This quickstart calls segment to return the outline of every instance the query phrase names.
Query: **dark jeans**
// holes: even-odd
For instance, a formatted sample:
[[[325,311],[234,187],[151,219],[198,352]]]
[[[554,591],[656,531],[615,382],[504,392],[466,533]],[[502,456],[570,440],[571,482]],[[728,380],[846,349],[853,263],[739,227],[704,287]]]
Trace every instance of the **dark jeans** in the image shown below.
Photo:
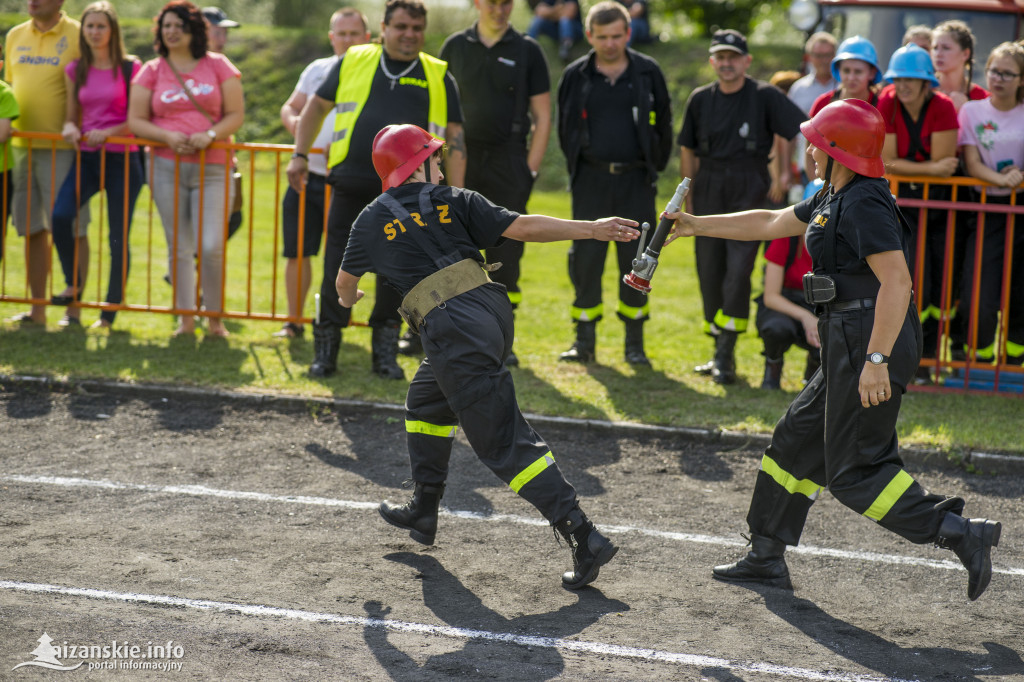
[[[126,181],[124,153],[106,152],[104,188],[107,194],[108,238],[110,253],[110,275],[106,299],[106,303],[119,304],[123,299],[123,291],[130,267],[130,250],[127,245],[134,207],[143,183],[144,173],[139,152],[130,152]],[[58,194],[53,210],[52,229],[53,239],[64,274],[67,286],[81,289],[75,281],[75,221],[80,207],[86,204],[100,190],[101,172],[101,151],[80,152],[79,160],[73,163]],[[115,318],[116,311],[104,310],[100,318],[112,323]],[[127,215],[125,213],[125,190],[128,197]],[[79,185],[79,192],[76,198],[76,178]]]

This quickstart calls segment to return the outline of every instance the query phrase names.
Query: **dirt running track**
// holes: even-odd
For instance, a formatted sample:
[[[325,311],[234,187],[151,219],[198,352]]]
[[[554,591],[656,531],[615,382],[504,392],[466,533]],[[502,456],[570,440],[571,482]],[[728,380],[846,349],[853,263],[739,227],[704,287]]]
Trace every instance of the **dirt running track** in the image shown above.
[[[977,603],[966,600],[966,576],[951,553],[902,541],[824,495],[812,512],[801,551],[789,554],[796,592],[728,586],[710,579],[710,566],[740,556],[745,512],[760,454],[752,449],[731,451],[700,441],[564,426],[541,428],[588,512],[623,548],[592,587],[572,594],[559,586],[570,556],[532,509],[496,481],[459,437],[437,545],[426,549],[381,521],[375,509],[381,498],[402,499],[408,470],[400,411],[287,405],[108,392],[53,393],[25,387],[0,392],[0,679],[21,680],[188,680],[744,680],[1024,680],[1024,481],[1020,476],[981,477],[940,469],[912,471],[929,489],[968,497],[967,513],[1004,522],[991,588]],[[174,665],[166,672],[144,670],[142,664]],[[132,669],[95,669],[100,662]]]

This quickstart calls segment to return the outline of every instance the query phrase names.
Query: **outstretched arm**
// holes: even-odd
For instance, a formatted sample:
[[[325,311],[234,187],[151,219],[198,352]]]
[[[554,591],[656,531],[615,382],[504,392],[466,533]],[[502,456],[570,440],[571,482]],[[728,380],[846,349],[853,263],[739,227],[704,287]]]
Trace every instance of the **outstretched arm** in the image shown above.
[[[702,216],[695,216],[685,213],[668,213],[663,215],[676,222],[665,244],[667,245],[680,236],[705,236],[747,241],[769,241],[776,238],[795,236],[803,233],[807,226],[797,218],[793,206],[777,210],[753,210],[736,213]]]
[[[640,233],[636,228],[638,223],[632,220],[615,217],[591,221],[581,221],[561,219],[542,215],[521,215],[503,232],[502,236],[524,242],[548,242],[581,239],[596,239],[602,241],[616,241],[627,242],[636,239]]]

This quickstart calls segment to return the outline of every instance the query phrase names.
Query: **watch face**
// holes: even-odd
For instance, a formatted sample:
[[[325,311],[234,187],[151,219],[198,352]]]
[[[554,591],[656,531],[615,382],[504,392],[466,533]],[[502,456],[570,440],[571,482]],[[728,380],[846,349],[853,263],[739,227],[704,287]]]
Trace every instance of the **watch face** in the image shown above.
[[[870,361],[874,364],[881,364],[883,360],[882,354],[877,352],[870,355]]]

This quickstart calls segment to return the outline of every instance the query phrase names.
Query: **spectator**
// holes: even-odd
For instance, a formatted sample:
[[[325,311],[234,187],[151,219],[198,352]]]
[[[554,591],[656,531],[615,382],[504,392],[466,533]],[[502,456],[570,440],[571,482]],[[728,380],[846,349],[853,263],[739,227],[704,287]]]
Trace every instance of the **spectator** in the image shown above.
[[[989,99],[965,102],[959,113],[959,141],[968,175],[995,185],[985,191],[988,204],[1009,204],[1015,194],[1017,206],[1024,202],[1022,189],[1024,163],[1024,46],[1006,42],[994,48],[986,63],[987,84],[990,95]],[[1002,299],[1003,262],[1006,249],[1007,214],[987,213],[979,216],[979,225],[984,220],[980,278],[976,316],[976,334],[970,334],[967,352],[972,344],[975,348],[973,360],[996,361],[1002,350],[996,348],[996,332]],[[1024,362],[1024,286],[1020,280],[1024,275],[1024,230],[1018,226],[1014,233],[1008,313],[1006,322],[1007,338],[1005,351],[1006,363],[1019,366]],[[969,325],[975,325],[970,306],[974,292],[975,235],[968,235],[961,300]]]
[[[530,37],[536,40],[543,34],[557,41],[559,58],[564,62],[568,62],[571,57],[571,51],[575,43],[583,38],[583,28],[579,0],[531,0],[534,14],[528,33]]]
[[[519,213],[526,213],[527,202],[548,145],[551,127],[550,77],[545,57],[536,41],[520,34],[508,23],[514,0],[474,0],[480,16],[474,26],[448,37],[441,49],[440,57],[447,62],[459,85],[465,123],[467,162],[465,187],[484,195],[495,204]],[[523,242],[510,239],[485,250],[487,262],[502,263],[502,267],[491,273],[492,280],[506,287],[513,310],[517,309],[522,297],[519,285],[520,261],[524,251]],[[410,333],[409,345],[402,352],[422,350],[418,336]],[[518,366],[518,357],[510,351],[505,360],[506,365]]]
[[[11,180],[11,170],[14,164],[10,141],[12,126],[12,121],[18,117],[18,105],[10,86],[4,81],[0,79],[0,165],[0,210],[0,264],[3,259],[7,220],[10,213],[12,195]],[[0,70],[3,66],[3,49],[0,45]]]
[[[68,305],[79,299],[85,284],[86,264],[75,251],[74,222],[79,211],[102,187],[106,190],[109,227],[110,272],[106,303],[121,304],[130,265],[128,239],[135,203],[143,183],[144,171],[138,146],[105,143],[106,138],[128,135],[127,116],[130,81],[141,67],[140,61],[126,55],[117,14],[111,3],[102,0],[87,6],[82,15],[79,48],[81,56],[67,65],[65,72],[68,106],[62,136],[80,152],[59,191],[53,211],[53,238],[67,286],[63,293],[50,299],[53,304]],[[106,309],[93,327],[110,328],[116,316],[116,310]],[[80,325],[80,308],[71,304],[63,321],[70,325]],[[88,244],[84,235],[77,243]]]
[[[620,3],[607,1],[594,4],[587,16],[587,40],[594,49],[565,68],[558,89],[559,116],[558,123],[559,141],[569,169],[573,219],[586,220],[614,214],[635,216],[636,220],[656,224],[657,210],[655,205],[657,174],[665,168],[671,152],[672,125],[670,96],[658,62],[627,47],[630,32],[628,15]],[[602,277],[607,256],[607,243],[592,239],[576,239],[569,250],[568,267],[575,295],[570,312],[577,331],[573,345],[559,357],[563,361],[587,363],[595,360],[596,326],[603,316]],[[636,249],[623,242],[616,245],[616,260],[619,268],[617,317],[625,324],[624,359],[633,366],[650,366],[643,344],[643,326],[651,314],[647,296],[624,283],[621,278],[631,271]]]
[[[752,61],[745,37],[735,30],[716,31],[711,40],[709,60],[718,80],[694,90],[687,101],[683,125],[678,137],[681,176],[693,178],[693,185],[686,199],[687,212],[700,215],[765,207],[772,182],[768,167],[773,147],[778,149],[777,160],[789,159],[789,147],[776,148],[776,136],[791,144],[806,114],[777,88],[746,76]],[[704,332],[715,340],[713,360],[693,368],[697,373],[709,376],[718,384],[735,384],[735,345],[739,335],[745,332],[749,322],[752,273],[759,243],[712,237],[695,238],[696,265],[703,306]],[[780,186],[788,185],[788,166],[782,163],[776,179]]]
[[[755,300],[757,304],[756,326],[763,343],[765,367],[761,389],[780,390],[785,353],[793,344],[808,351],[803,380],[808,382],[820,364],[820,342],[817,326],[818,319],[811,305],[805,301],[803,290],[803,275],[812,269],[811,257],[807,252],[802,235],[772,240],[765,251],[764,293]]]
[[[445,170],[451,186],[462,187],[465,177],[465,146],[458,89],[446,63],[422,52],[427,22],[427,7],[419,0],[388,0],[381,26],[381,43],[353,47],[334,65],[313,97],[308,100],[296,129],[295,153],[286,168],[290,185],[300,192],[308,174],[308,152],[327,112],[338,105],[344,105],[335,120],[334,138],[328,156],[328,183],[332,187],[318,316],[314,325],[314,359],[309,372],[314,377],[328,377],[336,372],[342,330],[350,321],[351,311],[339,304],[334,284],[355,218],[380,192],[380,181],[372,162],[372,143],[379,130],[390,124],[413,123],[446,140],[449,152]],[[375,303],[370,319],[373,372],[384,379],[403,380],[405,375],[397,360],[401,296],[385,277],[378,276]]]
[[[878,64],[877,52],[873,44],[867,39],[860,36],[853,36],[840,44],[836,55],[831,62],[831,71],[834,79],[841,83],[833,92],[820,95],[814,102],[809,113],[812,117],[825,106],[832,102],[843,99],[862,99],[877,107],[878,100],[877,87],[881,80],[882,74]],[[813,160],[809,152],[805,151],[804,158],[804,169],[813,169]]]
[[[968,24],[958,20],[950,20],[938,24],[933,31],[933,39],[931,54],[939,85],[935,90],[950,97],[958,113],[965,101],[985,99],[988,95],[986,90],[973,82],[973,69],[975,42],[974,36]]]
[[[630,27],[631,33],[629,45],[645,44],[653,42],[653,40],[650,29],[649,10],[649,5],[648,0],[617,0],[625,6],[630,17]]]
[[[174,335],[194,334],[195,318],[189,311],[196,310],[197,289],[201,289],[204,308],[215,314],[223,309],[225,220],[230,200],[225,183],[231,161],[226,149],[207,149],[215,140],[227,140],[241,125],[244,118],[244,99],[239,70],[223,55],[207,52],[206,25],[198,8],[187,0],[172,0],[163,7],[156,21],[156,46],[159,57],[147,62],[136,77],[130,98],[129,124],[136,135],[166,143],[167,147],[155,147],[150,185],[164,229],[171,255],[175,307],[184,313]],[[208,332],[223,338],[229,335],[220,317],[210,316]],[[198,286],[195,280],[197,245],[200,276]],[[191,85],[185,88],[186,76]]]
[[[218,7],[211,6],[202,8],[202,14],[207,25],[208,35],[208,51],[223,54],[228,39],[228,29],[241,27],[241,24],[228,18],[226,12]]]
[[[780,137],[776,137],[770,159],[769,170],[772,181],[768,196],[768,207],[774,209],[783,207],[796,201],[789,201],[785,190],[790,190],[796,178],[800,177],[800,168],[794,159],[803,157],[803,153],[797,153],[797,142],[800,138],[799,134],[792,144]],[[775,72],[769,80],[770,84],[778,88],[784,93],[788,94],[793,84],[802,77],[799,71],[784,70]],[[802,193],[802,180],[797,188]]]
[[[12,125],[17,130],[60,134],[64,120],[67,94],[64,69],[69,62],[79,56],[79,23],[62,12],[63,0],[29,0],[27,4],[30,20],[14,27],[7,34],[6,51],[19,57],[6,60],[5,79],[12,87],[21,114]],[[18,234],[25,238],[25,253],[30,293],[33,300],[42,301],[45,297],[50,261],[50,209],[74,159],[75,151],[65,142],[55,143],[51,154],[51,143],[39,144],[22,137],[15,137],[12,142],[14,151],[12,215]],[[46,320],[45,303],[32,303],[31,312],[15,315],[9,321],[24,324],[44,324]],[[77,235],[81,240],[87,233],[89,214],[84,206],[79,218]],[[79,245],[80,262],[87,263],[89,253]],[[29,216],[30,196],[32,209]]]
[[[224,11],[220,8],[211,6],[202,9],[204,20],[207,26],[208,38],[208,51],[215,53],[223,54],[228,39],[228,29],[240,27],[239,23],[229,19]],[[233,195],[230,215],[228,221],[228,238],[232,237],[241,226],[243,220],[242,211],[243,200],[242,191],[242,176],[237,170],[237,160],[232,151],[232,181]],[[229,141],[235,142],[233,135]]]
[[[912,43],[920,47],[927,52],[930,52],[932,48],[933,32],[931,28],[925,25],[911,25],[905,32],[902,41],[903,47]]]
[[[812,35],[806,42],[804,48],[805,58],[810,64],[810,71],[792,85],[787,93],[789,97],[808,116],[816,99],[826,93],[833,92],[839,84],[832,74],[831,63],[837,51],[837,39],[829,32],[819,32]],[[793,143],[793,152],[801,177],[801,184],[806,185],[814,174],[805,170],[805,153],[806,145],[800,133]]]
[[[950,97],[932,90],[937,84],[929,53],[913,43],[895,50],[884,79],[894,84],[880,95],[878,107],[885,122],[886,132],[882,155],[887,172],[899,175],[949,178],[957,168],[957,121],[955,108]],[[915,289],[919,296],[925,358],[935,358],[939,342],[939,325],[943,316],[941,309],[945,253],[947,210],[934,209],[925,212],[925,238],[922,254],[917,254],[918,238],[911,240],[911,275],[915,277]],[[925,198],[923,185],[915,183],[899,183],[898,197],[917,199]],[[951,194],[949,185],[930,185],[927,198],[931,200],[949,201]],[[916,237],[919,230],[919,210],[903,208],[903,212]],[[917,371],[915,382],[920,384],[929,382],[928,366],[922,365]],[[916,276],[915,263],[920,260],[924,266],[919,280]]]
[[[301,318],[312,279],[310,258],[319,252],[325,225],[325,200],[327,169],[327,155],[334,129],[335,110],[330,109],[311,146],[322,151],[309,154],[305,200],[301,262],[299,261],[298,228],[300,194],[289,185],[282,202],[284,255],[286,259],[285,274],[288,314],[290,318]],[[301,74],[295,89],[281,110],[281,120],[286,129],[294,136],[304,106],[320,85],[329,71],[350,46],[368,43],[371,36],[366,18],[359,10],[343,7],[332,14],[328,36],[334,55],[311,62]],[[289,321],[273,336],[288,338],[301,338],[304,334],[304,325]]]

